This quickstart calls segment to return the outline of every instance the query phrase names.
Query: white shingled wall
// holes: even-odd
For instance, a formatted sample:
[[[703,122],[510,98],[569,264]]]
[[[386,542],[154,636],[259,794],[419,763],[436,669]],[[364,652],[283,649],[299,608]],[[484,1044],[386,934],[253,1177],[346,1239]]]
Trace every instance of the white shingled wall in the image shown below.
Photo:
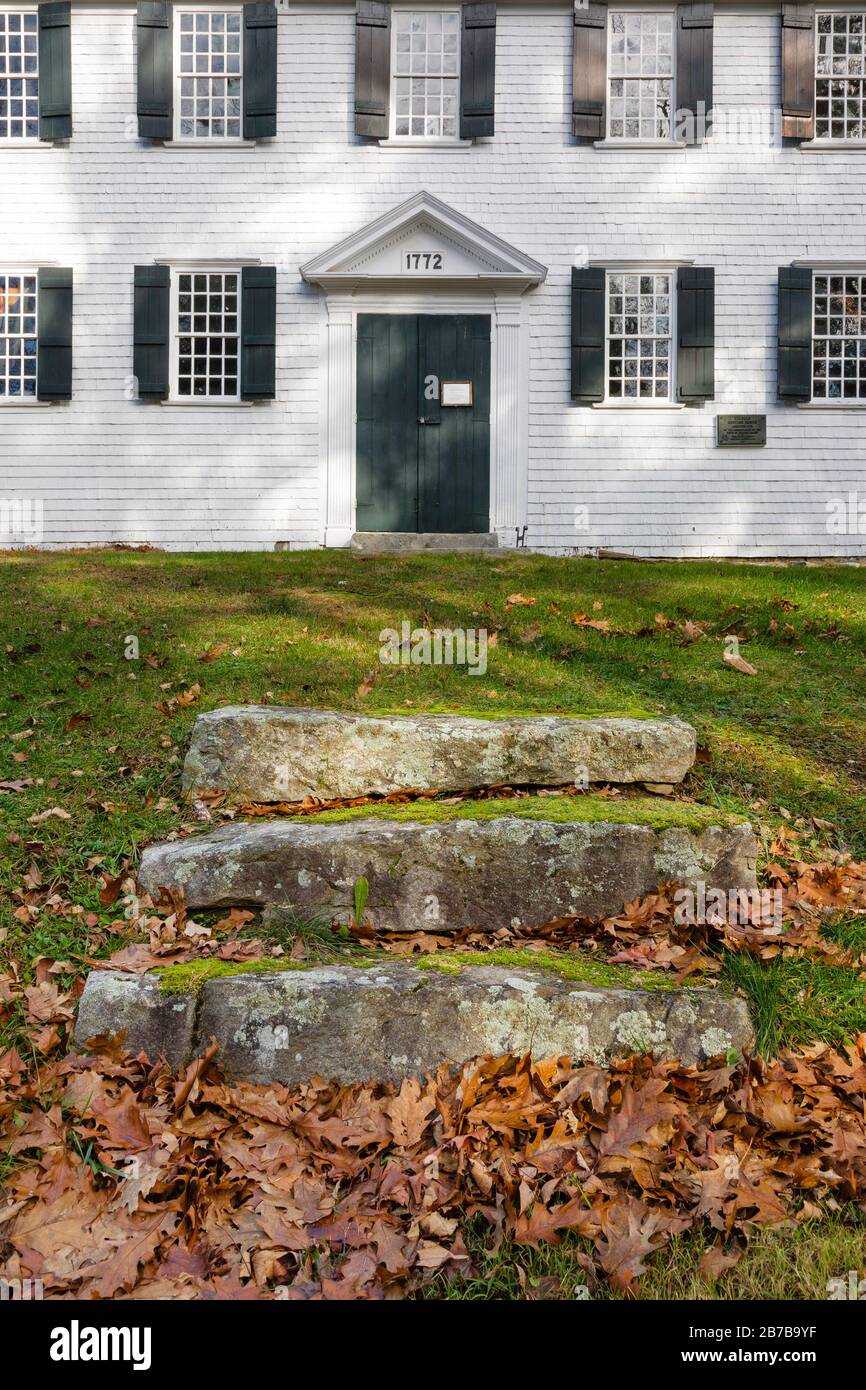
[[[866,259],[866,151],[813,155],[760,142],[685,150],[614,151],[575,146],[570,139],[571,6],[499,7],[496,137],[467,150],[395,150],[356,142],[352,133],[354,18],[349,6],[294,8],[280,17],[279,138],[258,148],[183,150],[147,146],[135,138],[134,8],[73,3],[74,138],[68,148],[1,149],[0,262],[73,265],[75,273],[75,395],[71,405],[0,410],[0,498],[43,498],[45,544],[144,542],[175,548],[272,547],[278,540],[318,544],[322,535],[321,469],[323,302],[298,274],[299,264],[419,190],[427,189],[549,267],[549,280],[526,300],[530,335],[528,545],[556,550],[597,546],[651,555],[810,555],[863,553],[864,536],[826,534],[826,502],[857,488],[866,499],[866,412],[800,409],[775,403],[775,270],[796,257]],[[569,402],[569,276],[580,247],[592,260],[683,256],[717,267],[716,402],[703,408],[665,412],[580,409]],[[278,266],[278,400],[268,404],[219,408],[157,406],[128,399],[132,362],[132,267],[137,261],[255,257]],[[715,32],[716,107],[769,110],[779,105],[779,15],[768,7],[734,10],[717,4]],[[765,410],[769,417],[766,449],[715,449],[714,413]]]

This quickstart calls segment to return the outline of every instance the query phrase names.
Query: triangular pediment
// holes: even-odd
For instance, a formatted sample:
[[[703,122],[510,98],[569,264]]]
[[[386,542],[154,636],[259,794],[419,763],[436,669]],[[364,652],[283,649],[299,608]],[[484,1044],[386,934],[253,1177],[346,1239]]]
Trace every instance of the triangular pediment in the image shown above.
[[[361,286],[365,284],[407,285],[426,283],[528,286],[539,283],[546,277],[546,268],[431,195],[423,191],[305,264],[300,271],[307,281],[329,288]]]

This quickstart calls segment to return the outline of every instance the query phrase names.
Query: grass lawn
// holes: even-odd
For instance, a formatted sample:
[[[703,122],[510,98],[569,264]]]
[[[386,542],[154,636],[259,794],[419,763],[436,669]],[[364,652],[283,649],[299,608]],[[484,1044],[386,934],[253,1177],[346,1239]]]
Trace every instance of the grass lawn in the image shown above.
[[[769,827],[795,827],[805,844],[866,854],[866,570],[851,568],[601,562],[508,555],[367,556],[323,551],[281,554],[166,555],[154,552],[15,553],[0,557],[0,785],[0,828],[5,850],[0,868],[0,947],[26,976],[41,956],[71,963],[108,947],[100,932],[118,910],[99,906],[100,872],[113,874],[145,844],[176,829],[189,816],[179,802],[180,768],[195,714],[226,702],[270,702],[382,712],[455,710],[470,713],[677,714],[695,724],[709,757],[695,767],[680,795],[679,816],[701,820],[701,805]],[[801,961],[769,963],[733,956],[725,967],[730,981],[750,994],[764,1049],[820,1038],[835,1043],[866,1027],[863,982],[840,968]],[[496,635],[486,675],[469,675],[465,668],[379,664],[380,630],[412,626],[483,628]],[[23,923],[16,896],[32,866],[70,907]],[[724,634],[736,634],[757,676],[742,675],[723,662]],[[694,1250],[677,1246],[668,1258],[684,1297],[693,1277]],[[782,1237],[765,1256],[784,1289],[790,1253]],[[846,944],[866,943],[863,921],[840,921],[835,929]],[[0,1051],[16,1036],[14,1015],[0,1025]],[[766,1284],[760,1252],[752,1256],[756,1289]],[[744,1272],[742,1297],[754,1297]]]

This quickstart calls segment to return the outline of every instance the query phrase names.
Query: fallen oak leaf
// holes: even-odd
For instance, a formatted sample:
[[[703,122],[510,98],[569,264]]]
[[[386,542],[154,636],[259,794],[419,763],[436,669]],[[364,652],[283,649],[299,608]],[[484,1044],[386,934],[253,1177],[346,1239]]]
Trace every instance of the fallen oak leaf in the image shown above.
[[[723,657],[725,664],[745,675],[755,676],[759,673],[756,668],[743,658],[731,652],[725,651]]]

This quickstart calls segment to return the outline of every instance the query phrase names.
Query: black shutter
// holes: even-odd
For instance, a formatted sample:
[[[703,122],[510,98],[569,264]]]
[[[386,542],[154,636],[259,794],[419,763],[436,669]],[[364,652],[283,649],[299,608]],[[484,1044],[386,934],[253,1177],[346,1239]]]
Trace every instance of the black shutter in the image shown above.
[[[812,300],[813,272],[809,267],[779,267],[778,276],[778,397],[784,400],[809,401],[812,393]]]
[[[571,299],[571,399],[581,404],[588,405],[605,399],[605,269],[598,267],[580,269],[572,267]]]
[[[692,3],[678,5],[678,25],[676,55],[676,112],[675,134],[691,145],[701,145],[707,136],[713,104],[713,27],[714,15],[712,3]]]
[[[496,20],[496,5],[491,3],[478,3],[462,5],[461,71],[460,84],[460,138],[467,139],[494,135]]]
[[[714,269],[707,267],[680,267],[677,274],[677,399],[688,402],[714,399]]]
[[[273,3],[255,3],[244,5],[243,72],[243,135],[245,139],[271,138],[277,134],[277,11]]]
[[[580,141],[602,140],[606,134],[607,39],[607,5],[591,2],[581,8],[576,0],[574,11],[572,80],[573,94],[573,135]]]
[[[165,399],[169,392],[169,354],[170,270],[168,266],[135,266],[134,273],[134,357],[133,370],[138,383],[139,398]]]
[[[137,98],[138,132],[141,139],[168,140],[172,139],[173,91],[173,79],[172,4],[165,0],[138,0],[137,19]]]
[[[72,132],[71,99],[71,52],[70,3],[41,3],[38,8],[38,40],[39,44],[38,77],[39,139],[48,141],[70,139]]]
[[[70,400],[72,395],[72,321],[73,273],[71,269],[50,267],[38,269],[38,289],[37,306],[38,324],[37,397],[41,400]]]
[[[241,282],[241,399],[273,399],[275,395],[276,291],[276,269],[272,266],[255,266],[243,268]]]
[[[355,131],[356,135],[371,138],[387,138],[389,131],[390,45],[390,4],[377,0],[357,0],[356,23]]]
[[[782,4],[781,34],[782,132],[784,137],[798,139],[813,139],[814,133],[815,55],[814,21],[815,11],[813,4]]]

